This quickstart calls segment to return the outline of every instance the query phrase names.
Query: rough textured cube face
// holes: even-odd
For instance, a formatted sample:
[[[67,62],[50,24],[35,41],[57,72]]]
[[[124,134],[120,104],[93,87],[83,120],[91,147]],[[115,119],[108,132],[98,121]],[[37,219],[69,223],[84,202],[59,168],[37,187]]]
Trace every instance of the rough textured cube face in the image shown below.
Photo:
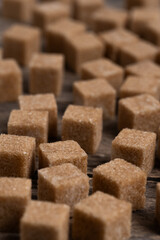
[[[129,163],[122,159],[116,159],[107,163],[99,166],[93,170],[93,191],[101,191],[112,195],[122,200],[129,201],[132,205],[133,210],[136,210],[144,208],[145,202],[145,196],[147,177],[145,173],[138,167],[130,163]]]
[[[115,116],[116,95],[116,91],[114,89],[111,85],[107,83],[105,79],[95,79],[95,80],[75,82],[73,91],[74,99],[75,104],[80,105],[90,106],[97,107],[101,107],[103,110],[103,115],[105,119],[113,119]]]
[[[47,27],[45,33],[45,38],[46,50],[49,52],[57,52],[61,53],[66,54],[66,40],[67,36],[75,36],[85,32],[86,28],[86,26],[82,23],[81,22],[70,19],[62,19],[52,24]]]
[[[138,95],[147,93],[154,97],[158,100],[159,100],[160,94],[160,82],[158,78],[153,78],[155,77],[149,78],[151,77],[145,77],[129,76],[123,84],[120,89],[120,93],[119,94],[120,98],[123,98],[130,97]]]
[[[158,100],[157,100],[153,97],[147,94],[143,94],[143,95],[126,98],[119,101],[118,123],[118,125],[119,130],[120,130],[124,128],[131,128],[140,130],[145,131],[153,132],[157,133],[160,123],[160,105]]]
[[[95,60],[93,59],[101,58],[103,55],[104,49],[103,45],[96,35],[95,35],[91,33],[81,33],[83,34],[79,34],[73,37],[72,36],[68,36],[66,40],[66,60],[69,68],[74,71],[78,73],[80,72],[80,68],[82,64],[88,61]]]
[[[152,171],[154,164],[155,155],[156,141],[156,135],[155,133],[147,132],[131,129],[123,129],[113,141],[112,144],[112,159],[119,158],[121,158],[139,167],[148,174]]]
[[[20,220],[24,213],[26,207],[31,198],[31,180],[27,179],[17,178],[0,178],[0,231],[3,232],[18,232],[19,228]]]
[[[107,59],[101,58],[103,59],[100,59],[88,62],[83,64],[81,68],[81,78],[83,79],[102,78],[106,79],[116,90],[119,90],[123,80],[123,73],[124,75],[123,69],[114,63]]]
[[[95,153],[97,150],[99,146],[102,136],[102,131],[103,125],[102,120],[102,109],[98,108],[89,107],[83,106],[77,106],[69,105],[63,117],[62,124],[62,139],[65,140],[74,140],[79,143],[82,148],[88,153]]]
[[[158,183],[156,189],[156,218],[159,224],[160,224],[160,183]]]
[[[36,145],[35,143],[35,139],[31,137],[22,136],[10,135],[2,135],[4,134],[0,135],[0,160],[1,158],[0,165],[0,177],[22,177],[29,178],[35,169],[35,149]]]
[[[123,27],[125,27],[127,19],[127,12],[123,10],[111,8],[106,7],[108,8],[102,8],[98,10],[93,14],[92,19],[92,26],[94,31],[97,32],[102,32],[113,29]]]
[[[22,74],[20,69],[16,62],[13,60],[0,60],[0,98],[0,102],[6,102],[17,101],[20,94],[22,94]]]
[[[62,141],[51,143],[41,144],[39,148],[39,167],[42,168],[60,165],[66,163],[71,163],[81,170],[82,172],[87,173],[87,155],[83,149],[81,148],[77,142],[70,140],[66,141]]]
[[[16,60],[20,65],[28,65],[34,53],[39,51],[41,46],[40,37],[40,33],[39,29],[33,27],[21,25],[14,25],[4,32],[3,37],[3,54],[4,58],[12,58]]]
[[[63,71],[64,59],[62,55],[52,54],[38,54],[34,55],[30,63],[30,72],[29,87],[30,93],[34,94],[43,93],[53,93],[57,96],[61,93],[63,81]]]
[[[51,168],[45,168],[38,171],[38,198],[39,200],[43,200],[52,201],[56,203],[63,203],[68,205],[72,208],[77,203],[88,196],[89,188],[89,179],[86,174],[82,173],[78,168],[73,165],[69,163],[65,164],[63,164],[59,166],[49,167]]]
[[[28,205],[26,209],[25,213],[21,220],[21,239],[24,240],[33,240],[37,239],[42,240],[42,239],[51,240],[51,239],[58,240],[62,240],[60,239],[66,240],[68,239],[69,229],[69,208],[67,205],[61,204],[56,204],[47,202],[35,201],[31,201]]]
[[[143,35],[145,39],[159,46],[160,46],[160,35],[159,24],[159,20],[151,22],[150,21],[147,25],[146,23],[144,34]]]
[[[104,193],[100,192],[96,192],[88,198],[83,200],[75,206],[74,210],[73,219],[73,224],[72,231],[74,240],[78,239],[79,240],[89,239],[98,240],[108,240],[112,239],[117,240],[128,239],[130,236],[131,220],[132,208],[130,203],[123,201]]]
[[[158,142],[157,151],[158,157],[160,160],[160,126],[158,129]]]
[[[159,5],[159,0],[151,0],[153,1],[147,0],[125,0],[126,6],[129,10],[130,9],[136,7],[150,7],[148,8],[153,7],[158,7]]]
[[[37,147],[38,147],[40,143],[44,143],[48,141],[48,112],[44,111],[29,111],[17,110],[13,110],[10,115],[8,123],[8,134],[13,134],[18,135],[35,137],[36,139],[36,143]]]
[[[18,21],[25,22],[29,22],[31,21],[32,13],[33,8],[36,2],[35,0],[14,0],[16,1],[10,0],[2,0],[2,9],[3,15],[4,17],[13,19]]]
[[[37,4],[34,9],[33,12],[33,23],[34,25],[39,27],[43,29],[44,30],[50,24],[60,19],[65,17],[69,17],[70,15],[70,10],[69,6],[63,3],[59,2],[52,2],[50,3],[45,3]]]
[[[55,98],[53,94],[38,94],[36,95],[23,95],[19,97],[19,105],[21,110],[34,111],[34,110],[43,111],[48,111],[49,115],[49,135],[52,137],[56,137],[57,135],[57,104]]]

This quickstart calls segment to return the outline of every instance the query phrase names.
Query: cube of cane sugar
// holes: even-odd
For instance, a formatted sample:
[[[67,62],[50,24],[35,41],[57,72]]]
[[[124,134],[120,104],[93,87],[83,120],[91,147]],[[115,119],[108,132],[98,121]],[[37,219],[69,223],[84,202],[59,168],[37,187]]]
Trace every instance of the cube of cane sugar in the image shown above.
[[[154,133],[131,129],[123,129],[113,141],[112,144],[112,159],[119,158],[123,159],[139,167],[148,174],[152,171],[154,164],[155,155],[156,141],[156,134]]]
[[[158,143],[157,146],[158,144],[157,149],[157,153],[159,160],[160,158],[160,126],[158,129],[158,135],[157,133],[158,137]]]
[[[87,155],[83,149],[81,148],[77,142],[70,140],[66,141],[62,141],[51,143],[45,143],[40,145],[39,148],[39,167],[42,168],[60,165],[66,163],[71,163],[81,170],[82,172],[87,173]]]
[[[73,92],[74,98],[74,102],[76,105],[80,105],[97,107],[101,107],[103,110],[103,114],[105,119],[112,119],[115,117],[116,99],[116,92],[113,87],[109,84],[107,83],[105,79],[92,79],[94,80],[86,81],[79,81],[74,83]]]
[[[86,23],[86,24],[90,25],[91,21],[91,18],[92,14],[100,8],[102,8],[104,3],[103,4],[103,0],[74,0],[73,5],[74,17],[79,20]]]
[[[28,205],[24,214],[21,220],[20,230],[21,240],[33,240],[37,239],[42,240],[42,239],[49,240],[53,239],[56,240],[68,240],[69,230],[69,208],[67,205],[61,204],[56,204],[47,202],[35,201],[31,201]]]
[[[120,47],[124,45],[133,43],[134,42],[138,41],[138,37],[133,33],[127,30],[119,28],[120,29],[116,29],[100,34],[100,37],[103,42],[105,46],[105,52],[106,56],[112,60],[112,61],[119,62],[119,53]]]
[[[49,115],[49,135],[52,137],[56,137],[57,135],[57,104],[55,98],[53,94],[38,94],[36,95],[25,95],[19,96],[19,105],[21,110],[32,111],[36,110],[41,111],[48,111]]]
[[[118,124],[119,131],[120,130],[124,128],[131,128],[140,130],[145,131],[153,132],[157,133],[158,129],[160,125],[160,105],[158,100],[157,100],[153,97],[147,94],[143,94],[141,95],[127,98],[119,100]]]
[[[130,203],[116,198],[107,194],[101,192],[97,192],[83,200],[75,206],[73,214],[73,221],[72,232],[73,240],[80,239],[78,240],[83,240],[85,239],[90,240],[94,239],[95,240],[101,240],[103,239],[108,240],[112,239],[119,240],[127,239],[130,237],[131,227],[131,223],[132,207]]]
[[[0,178],[0,203],[1,201],[0,208],[0,232],[18,232],[19,230],[20,220],[24,213],[25,209],[27,205],[31,199],[31,180],[27,179],[17,178],[11,178],[4,177]]]
[[[81,33],[85,32],[86,27],[85,26],[83,23],[70,19],[61,19],[55,23],[51,24],[46,28],[45,33],[45,40],[46,50],[49,52],[54,52],[66,54],[66,37],[69,36],[73,36],[78,35]]]
[[[57,96],[61,93],[63,81],[63,79],[64,57],[62,55],[58,54],[50,54],[40,53],[34,55],[30,63],[29,70],[30,73],[29,86],[30,93],[34,94],[43,93],[54,93],[56,97]]]
[[[138,62],[145,60],[153,60],[153,61],[157,59],[158,54],[158,50],[155,46],[148,42],[141,40],[138,41],[129,45],[125,45],[121,46],[120,52],[119,55],[119,59],[120,63],[122,66],[126,66],[126,65]]]
[[[8,125],[8,134],[19,135],[26,136],[30,136],[36,138],[36,143],[37,147],[38,147],[40,143],[44,143],[48,141],[48,112],[46,111],[30,111],[16,110],[12,110],[12,111],[9,118]]]
[[[123,81],[123,77],[124,73],[123,68],[122,68],[116,64],[111,61],[107,59],[101,58],[103,59],[99,59],[85,63],[82,65],[81,70],[81,79],[87,79],[98,78],[102,78],[106,79],[109,84],[111,85],[118,91]]]
[[[160,33],[159,24],[159,20],[155,21],[152,21],[147,23],[144,28],[145,28],[145,30],[143,34],[143,36],[146,40],[151,42],[156,45],[160,46]]]
[[[95,32],[103,32],[108,30],[112,30],[112,29],[125,27],[127,22],[127,13],[125,10],[119,9],[110,8],[106,7],[108,8],[102,8],[98,10],[92,15],[92,20],[91,18],[92,23],[92,27]]]
[[[147,7],[149,8],[154,7],[158,7],[159,5],[159,0],[151,0],[153,1],[149,0],[125,0],[126,8],[129,9],[136,7]]]
[[[143,77],[133,76],[129,76],[123,84],[120,89],[119,95],[121,99],[122,98],[130,97],[142,94],[149,94],[156,98],[158,101],[160,98],[160,82],[158,78],[151,77]]]
[[[36,5],[33,11],[33,25],[34,25],[43,29],[44,30],[48,25],[57,21],[58,20],[66,17],[66,18],[70,16],[70,10],[69,6],[61,2],[50,2],[48,3],[40,3]]]
[[[97,59],[102,57],[104,52],[104,48],[102,43],[97,36],[91,33],[84,33],[76,35],[74,37],[70,36],[67,37],[66,42],[66,61],[69,68],[77,73],[79,73],[81,65],[86,62],[89,61]]]
[[[69,163],[60,165],[48,168],[45,168],[38,171],[38,199],[41,200],[52,201],[56,203],[61,203],[69,205],[72,209],[74,205],[80,201],[88,196],[89,188],[89,179],[87,175],[83,173],[75,166]]]
[[[17,1],[9,0],[2,0],[2,12],[4,17],[9,18],[22,22],[29,22],[31,21],[32,13],[34,6],[36,2],[35,0],[15,0]]]
[[[159,224],[160,224],[160,183],[157,183],[156,190],[156,218]]]
[[[103,126],[102,119],[103,118],[102,113],[103,113],[101,108],[96,108],[84,106],[79,106],[69,105],[66,110],[63,116],[62,123],[62,139],[65,140],[73,140],[79,143],[80,146],[88,153],[95,153],[97,150],[99,146],[102,136],[102,130]]]
[[[21,70],[17,64],[16,61],[10,59],[6,60],[2,60],[1,58],[0,63],[0,102],[6,102],[17,101],[20,94],[22,94],[22,75]]]
[[[1,136],[0,134],[0,160],[1,158],[0,165],[0,177],[20,177],[27,178],[31,177],[31,176],[35,169],[35,153],[36,143],[34,138],[25,136],[7,135],[2,134]]]
[[[101,191],[105,193],[110,194],[122,200],[123,200],[127,201],[131,203],[134,210],[138,210],[144,208],[145,202],[145,194],[146,190],[147,176],[145,172],[138,167],[122,159],[116,159],[109,162],[110,163],[103,164],[99,166],[93,170],[93,190],[94,192],[99,191]]]
[[[22,25],[14,25],[4,32],[3,37],[3,54],[4,58],[12,58],[16,60],[20,65],[28,65],[34,53],[39,51],[41,46],[40,37],[40,31],[36,28],[30,26]]]

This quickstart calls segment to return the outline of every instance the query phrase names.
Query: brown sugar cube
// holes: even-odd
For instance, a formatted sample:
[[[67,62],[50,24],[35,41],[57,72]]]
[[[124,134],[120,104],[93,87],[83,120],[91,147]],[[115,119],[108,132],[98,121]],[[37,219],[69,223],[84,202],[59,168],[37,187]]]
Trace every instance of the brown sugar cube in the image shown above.
[[[29,90],[31,94],[46,93],[54,93],[56,97],[57,96],[61,94],[63,82],[64,62],[64,58],[62,55],[58,54],[50,54],[40,53],[34,55],[30,63],[29,70]]]
[[[25,95],[19,96],[19,105],[21,110],[32,111],[32,110],[43,111],[48,111],[49,115],[49,136],[54,137],[58,136],[57,135],[57,104],[55,98],[53,94],[38,94],[36,95]]]
[[[157,133],[158,137],[158,140],[157,153],[159,160],[160,158],[160,126],[158,129],[158,135]]]
[[[37,147],[38,147],[40,143],[44,143],[48,141],[48,112],[46,111],[30,111],[16,110],[12,110],[9,118],[8,125],[8,134],[19,135],[26,136],[30,136],[35,138]]]
[[[45,33],[45,40],[46,50],[49,52],[54,52],[66,54],[66,40],[67,36],[75,36],[80,34],[81,33],[85,32],[86,28],[86,26],[82,23],[81,22],[70,19],[61,19],[55,23],[51,24],[46,28]]]
[[[121,47],[122,46],[127,44],[129,45],[134,42],[138,41],[138,37],[133,33],[127,30],[119,28],[120,29],[116,29],[100,34],[100,37],[103,42],[105,46],[105,55],[113,61],[118,63],[119,61],[119,51]]]
[[[130,163],[129,163],[122,159],[116,159],[109,162],[110,163],[103,164],[99,166],[93,170],[93,190],[94,192],[99,191],[112,195],[122,200],[129,201],[132,205],[133,210],[138,210],[144,208],[145,202],[146,197],[145,197],[147,178],[146,173],[143,171],[138,167]]]
[[[145,26],[145,28],[144,26],[145,30],[143,36],[145,39],[151,42],[156,45],[160,46],[160,32],[159,25],[159,21],[150,21],[152,22],[148,22]]]
[[[21,240],[33,240],[37,239],[42,240],[52,240],[50,239],[59,240],[68,240],[69,230],[69,208],[67,205],[61,204],[56,204],[47,202],[35,201],[31,201],[28,205],[24,214],[21,220],[20,228],[20,232]]]
[[[101,240],[103,239],[108,240],[112,239],[116,240],[120,240],[129,239],[131,232],[131,225],[132,207],[130,203],[116,198],[107,194],[101,192],[97,192],[83,200],[75,206],[73,215],[73,219],[72,234],[74,240],[85,240],[83,239],[92,240]]]
[[[77,73],[81,72],[80,71],[80,68],[82,64],[88,61],[94,60],[102,57],[104,52],[104,48],[102,43],[97,36],[91,33],[83,33],[81,34],[75,35],[74,37],[70,36],[67,37],[66,42],[66,61],[69,68]]]
[[[131,128],[140,130],[145,131],[153,132],[157,133],[158,129],[160,125],[160,106],[159,101],[150,95],[146,94],[142,94],[142,95],[127,98],[119,100],[118,124],[118,126],[119,130],[120,130],[124,128]]]
[[[149,94],[156,98],[158,101],[160,98],[160,82],[158,78],[153,78],[155,77],[150,78],[150,77],[129,76],[123,84],[120,89],[119,95],[121,99],[122,98],[130,97],[142,94]]]
[[[98,78],[102,78],[106,79],[109,84],[111,85],[118,91],[123,81],[124,71],[121,67],[109,60],[104,58],[100,59],[99,59],[85,63],[82,65],[81,70],[81,79],[87,79]]]
[[[4,32],[3,37],[3,54],[4,58],[12,58],[16,60],[20,65],[28,65],[34,53],[39,51],[41,46],[40,35],[40,31],[36,28],[30,26],[22,25],[14,25]]]
[[[96,9],[102,8],[104,4],[104,1],[102,0],[74,0],[73,5],[73,7],[74,17],[79,20],[86,23],[86,24],[90,25],[91,21],[91,17],[94,12],[98,10]]]
[[[146,132],[138,130],[130,129],[123,129],[113,141],[112,144],[112,159],[119,158],[123,159],[139,167],[148,174],[152,171],[154,164],[155,155],[156,143],[156,134],[151,132]]]
[[[156,190],[156,218],[158,222],[159,226],[160,224],[160,183],[157,183]]]
[[[152,44],[142,40],[140,40],[136,42],[129,45],[125,45],[121,46],[119,57],[120,64],[123,66],[127,66],[126,65],[138,62],[145,60],[156,60],[156,59],[158,55],[158,49],[153,45]]]
[[[87,155],[83,149],[82,149],[78,143],[72,140],[67,140],[69,141],[62,141],[51,143],[45,143],[40,145],[39,148],[39,167],[42,168],[60,165],[66,163],[70,163],[74,165],[82,171],[82,172],[87,173]]]
[[[69,163],[68,163],[48,168],[45,168],[38,171],[38,199],[41,200],[52,201],[56,203],[63,203],[69,205],[72,209],[74,205],[80,201],[88,196],[89,188],[89,179],[87,175],[83,173],[75,166]]]
[[[125,4],[127,9],[130,9],[136,7],[150,7],[148,8],[153,7],[158,7],[159,5],[159,0],[125,0]]]
[[[17,64],[16,61],[10,59],[4,60],[0,59],[0,98],[0,102],[8,102],[17,101],[20,94],[22,94],[22,87],[23,89],[22,82],[22,74],[21,70]]]
[[[95,153],[97,150],[101,141],[102,135],[103,122],[102,124],[103,118],[102,113],[103,113],[101,108],[96,108],[84,106],[79,106],[69,105],[66,110],[63,116],[62,123],[62,139],[65,140],[74,140],[79,143],[82,148],[88,153]]]
[[[36,2],[36,0],[2,0],[2,12],[4,17],[9,18],[22,22],[29,22],[31,21],[32,13],[34,6]]]
[[[92,79],[94,80],[86,81],[79,81],[74,83],[73,88],[74,102],[76,105],[80,105],[97,107],[101,107],[103,110],[103,115],[105,119],[112,119],[115,117],[116,99],[116,92],[113,87],[109,84],[107,83],[105,79]]]
[[[33,25],[34,25],[43,29],[44,31],[49,24],[53,23],[62,18],[69,17],[71,13],[70,14],[70,10],[69,6],[61,2],[50,2],[48,3],[40,3],[36,5],[33,11]]]
[[[107,8],[102,8],[96,11],[92,16],[92,27],[95,32],[102,32],[113,29],[118,28],[125,27],[127,20],[127,13],[125,10],[112,8],[105,7]]]
[[[31,199],[31,180],[27,179],[17,178],[9,178],[3,177],[5,178],[0,178],[0,228],[0,232],[18,232],[19,230],[20,220],[24,213],[25,209],[27,205]]]
[[[31,177],[31,176],[35,169],[35,153],[36,143],[34,138],[25,136],[7,135],[2,134],[1,136],[0,134],[0,160],[1,158],[0,165],[0,177],[18,177],[27,178]]]

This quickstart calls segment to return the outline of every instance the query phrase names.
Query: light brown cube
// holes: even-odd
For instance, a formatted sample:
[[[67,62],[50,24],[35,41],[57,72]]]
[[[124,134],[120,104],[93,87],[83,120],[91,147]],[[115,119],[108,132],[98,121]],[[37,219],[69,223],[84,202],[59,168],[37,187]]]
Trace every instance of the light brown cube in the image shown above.
[[[31,94],[46,93],[54,93],[56,97],[57,96],[61,94],[63,82],[64,62],[64,58],[62,55],[58,54],[50,54],[40,53],[34,55],[30,63],[29,70],[29,90]]]
[[[40,50],[41,46],[41,41],[40,37],[41,35],[39,29],[38,29],[34,27],[23,25],[14,25],[4,32],[3,37],[3,57],[6,58],[12,58],[16,60],[19,64],[24,66],[28,65],[34,53],[38,52]]]
[[[157,183],[156,190],[156,218],[158,222],[159,226],[160,224],[160,183]]]
[[[126,80],[122,85],[120,89],[119,95],[121,99],[122,98],[130,97],[142,94],[149,94],[154,97],[158,100],[160,99],[160,80],[157,78],[151,77],[143,77],[133,76],[129,76]]]
[[[36,95],[23,95],[19,96],[19,105],[21,110],[32,111],[48,111],[49,115],[49,136],[54,137],[58,136],[57,135],[57,105],[56,100],[53,94],[38,94]]]
[[[158,129],[158,135],[157,133],[158,137],[157,149],[157,153],[159,160],[160,158],[160,125]]]
[[[94,80],[86,81],[81,81],[75,82],[73,88],[74,102],[76,105],[80,105],[97,107],[101,107],[103,110],[103,115],[105,119],[112,119],[115,117],[116,99],[116,92],[113,87],[109,84],[107,83],[105,79],[92,79]]]
[[[68,240],[69,230],[69,208],[67,205],[61,204],[56,204],[47,202],[35,201],[31,201],[28,205],[24,214],[21,220],[21,230],[20,232],[21,240],[36,240],[34,239],[44,240],[42,239],[49,240],[53,239],[56,240]]]
[[[88,61],[94,60],[102,57],[104,52],[104,48],[102,43],[97,36],[91,33],[84,33],[76,35],[74,37],[70,36],[67,37],[66,44],[66,61],[69,68],[73,71],[77,73],[79,73],[82,64]]]
[[[99,191],[112,195],[122,200],[129,201],[132,205],[133,210],[138,210],[144,208],[146,197],[145,197],[147,178],[146,173],[143,171],[138,167],[122,159],[116,159],[109,162],[110,163],[103,164],[99,166],[93,170],[93,190],[94,192]]]
[[[160,125],[160,106],[159,101],[150,95],[146,94],[142,94],[142,95],[127,98],[119,100],[118,124],[118,126],[119,130],[120,130],[124,128],[131,128],[140,130],[145,131],[153,132],[157,133],[158,129]]]
[[[137,7],[149,7],[147,8],[155,7],[159,7],[159,0],[125,0],[126,8],[129,9]]]
[[[101,108],[96,108],[84,106],[79,106],[69,105],[66,110],[63,116],[62,123],[62,139],[65,140],[73,140],[79,143],[82,148],[88,153],[95,153],[97,150],[101,141],[102,135],[103,122],[102,124],[103,118],[102,113],[103,113]]]
[[[94,78],[102,78],[106,79],[109,84],[111,85],[118,91],[123,81],[124,74],[124,70],[121,67],[109,60],[104,58],[100,59],[88,62],[83,64],[81,68],[81,79],[86,79],[86,80]]]
[[[69,163],[60,165],[48,168],[45,168],[38,171],[38,199],[41,200],[52,201],[56,203],[61,203],[69,205],[72,209],[74,205],[80,201],[88,196],[89,188],[89,179],[87,175],[83,173],[75,166]]]
[[[46,3],[40,3],[36,5],[33,11],[33,25],[34,25],[44,30],[49,24],[54,23],[58,20],[66,17],[66,18],[70,16],[70,7],[67,5],[61,2],[50,2]]]
[[[112,159],[119,158],[123,159],[139,167],[148,174],[151,172],[154,166],[155,153],[156,145],[156,134],[154,133],[131,129],[123,129],[113,141],[112,144]]]
[[[125,10],[105,7],[103,7],[95,12],[92,16],[92,27],[95,32],[102,32],[110,30],[117,28],[121,28],[126,26],[127,20],[127,13]]]
[[[78,143],[72,140],[67,140],[69,141],[60,141],[58,142],[41,144],[39,147],[39,168],[43,168],[48,167],[60,165],[66,163],[71,163],[81,170],[83,172],[86,174],[87,174],[87,155],[83,149],[82,149]]]
[[[12,19],[17,21],[24,22],[29,22],[31,21],[32,13],[34,6],[36,2],[36,0],[2,0],[2,12],[4,17]]]
[[[8,102],[17,101],[20,94],[22,94],[22,87],[23,89],[22,82],[22,74],[21,70],[17,64],[16,61],[10,59],[6,60],[4,60],[0,59],[0,98],[0,102]]]
[[[17,178],[0,178],[0,228],[0,232],[18,232],[19,230],[20,220],[24,213],[25,209],[27,205],[31,199],[31,180],[27,179]]]
[[[12,110],[9,118],[8,125],[8,134],[19,135],[26,136],[30,136],[35,138],[37,147],[38,147],[40,143],[44,143],[48,141],[48,112],[46,111],[30,111],[16,110]]]
[[[83,200],[75,206],[74,210],[72,232],[73,240],[85,240],[83,239],[91,240],[101,240],[103,239],[108,240],[112,239],[116,240],[120,240],[129,239],[131,232],[131,225],[132,207],[130,203],[118,199],[114,197],[104,193],[100,192],[96,192],[88,198]]]
[[[158,46],[160,46],[160,34],[159,23],[159,19],[158,21],[154,21],[148,22],[145,26],[145,30],[143,36],[147,41],[149,41]]]
[[[55,23],[51,24],[46,28],[45,33],[45,40],[46,50],[49,52],[53,52],[62,53],[66,55],[66,40],[67,36],[72,36],[72,37],[80,34],[86,31],[86,26],[82,23],[81,22],[70,19],[61,19]]]

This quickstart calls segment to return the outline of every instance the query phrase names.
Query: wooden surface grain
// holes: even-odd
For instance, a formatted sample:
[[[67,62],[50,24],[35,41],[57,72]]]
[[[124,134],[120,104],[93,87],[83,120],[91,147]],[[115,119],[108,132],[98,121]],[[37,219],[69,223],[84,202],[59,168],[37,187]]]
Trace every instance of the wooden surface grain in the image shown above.
[[[159,228],[156,223],[155,218],[155,189],[157,182],[160,182],[160,172],[158,160],[156,158],[156,165],[154,169],[148,178],[147,185],[146,200],[146,204],[144,209],[139,211],[133,212],[132,227],[132,233],[131,240],[135,239],[140,240],[156,240],[160,239],[160,232]],[[92,177],[92,170],[93,168],[110,160],[111,147],[111,143],[114,138],[118,133],[117,128],[117,119],[111,122],[105,122],[103,132],[103,138],[100,146],[98,151],[95,155],[89,156],[88,163],[88,174],[91,179]],[[65,76],[64,83],[63,92],[60,97],[57,98],[58,107],[59,115],[58,124],[59,132],[59,136],[57,140],[60,140],[61,132],[60,134],[61,126],[61,119],[64,112],[68,104],[72,103],[72,85],[74,81],[79,77],[70,72],[66,71]],[[9,116],[11,110],[18,108],[18,103],[6,103],[4,104],[0,104],[0,133],[7,133],[7,124]],[[1,41],[2,34],[5,29],[13,23],[9,20],[3,19],[0,15],[0,45]],[[4,234],[0,233],[0,240],[19,240],[19,234],[12,234],[6,233]],[[23,69],[24,81],[24,93],[28,93],[28,74],[27,69]],[[36,173],[34,180],[33,178],[32,195],[33,199],[36,199],[37,188],[36,179]],[[112,0],[109,2],[113,5],[120,7],[122,6],[122,0]],[[91,186],[90,193],[92,190],[92,180],[91,182]],[[52,139],[49,140],[52,141]]]

